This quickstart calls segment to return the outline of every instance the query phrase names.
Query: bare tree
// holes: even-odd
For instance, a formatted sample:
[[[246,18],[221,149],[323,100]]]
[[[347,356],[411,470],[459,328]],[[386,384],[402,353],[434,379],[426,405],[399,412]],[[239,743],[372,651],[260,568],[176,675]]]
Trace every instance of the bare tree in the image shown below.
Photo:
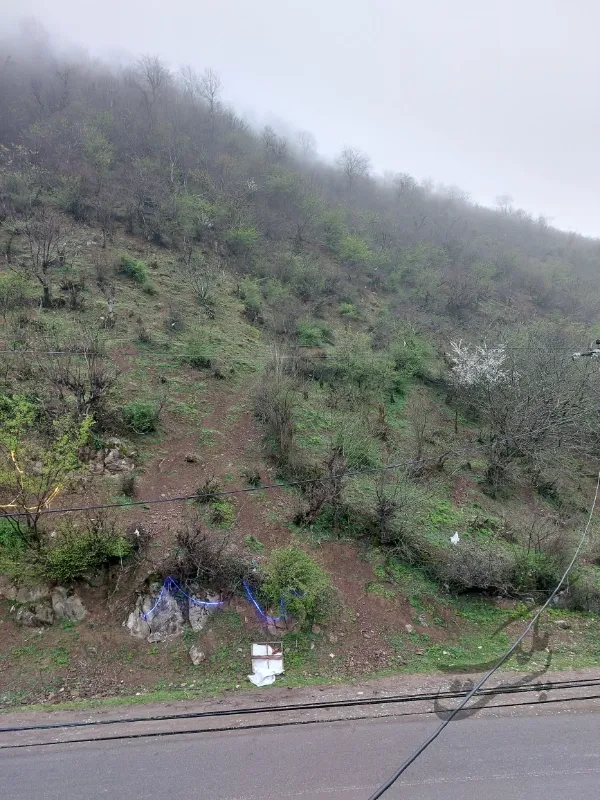
[[[114,211],[115,201],[110,193],[103,191],[94,199],[93,206],[95,219],[102,233],[102,248],[106,248],[107,241],[111,240],[114,232],[115,219],[115,215]]]
[[[276,161],[280,161],[284,159],[287,151],[287,142],[284,138],[279,136],[271,126],[267,125],[263,130],[261,136],[266,156],[271,160]]]
[[[54,351],[61,354],[54,358],[40,357],[37,366],[39,371],[58,392],[59,398],[64,401],[66,394],[74,397],[78,419],[84,419],[87,415],[99,412],[102,404],[117,380],[119,372],[117,366],[107,357],[99,330],[83,331],[76,337],[65,341],[53,335],[43,340],[43,351]]]
[[[496,204],[500,211],[507,213],[511,210],[513,202],[513,197],[509,194],[500,194],[495,199]]]
[[[343,173],[347,181],[349,187],[352,187],[358,179],[365,177],[369,174],[371,166],[370,157],[358,149],[346,146],[342,151],[337,160],[337,164]]]
[[[315,156],[317,145],[315,136],[309,131],[300,131],[297,135],[297,141],[303,156],[306,158],[311,158]]]
[[[200,89],[201,77],[190,65],[185,65],[179,69],[179,84],[183,91],[187,99],[196,102],[201,95]]]
[[[205,69],[201,75],[198,88],[200,96],[207,102],[210,113],[213,114],[219,109],[219,101],[222,85],[220,77],[211,67]]]
[[[218,280],[218,271],[213,265],[208,263],[202,253],[186,246],[181,263],[181,270],[186,283],[199,303],[210,316],[214,316],[215,290]]]
[[[141,92],[148,111],[151,111],[159,97],[171,82],[171,73],[158,56],[144,55],[138,59],[134,70],[135,82]]]
[[[569,353],[570,342],[561,335],[543,337],[533,333],[525,343],[514,348],[498,346],[491,348],[481,346],[476,348],[454,343],[452,378],[457,399],[463,407],[481,426],[480,438],[488,461],[487,480],[492,493],[501,490],[509,483],[511,466],[520,461],[525,464],[534,481],[541,485],[545,480],[545,474],[556,463],[564,464],[569,457],[593,454],[598,434],[597,394],[598,388],[598,374],[592,367],[573,361]]]
[[[49,309],[52,305],[52,295],[51,270],[58,266],[64,266],[65,260],[64,250],[61,249],[60,242],[63,231],[59,216],[46,206],[41,206],[26,218],[23,230],[25,231],[30,261],[25,267],[39,282],[42,287],[42,307]]]

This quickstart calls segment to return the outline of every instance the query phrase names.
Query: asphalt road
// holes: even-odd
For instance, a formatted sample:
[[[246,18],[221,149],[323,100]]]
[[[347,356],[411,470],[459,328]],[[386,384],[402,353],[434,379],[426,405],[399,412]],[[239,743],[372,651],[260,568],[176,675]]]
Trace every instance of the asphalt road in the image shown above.
[[[390,774],[398,763],[439,723],[433,716],[422,719],[359,720],[219,733],[178,735],[162,738],[70,744],[0,750],[0,796],[12,800],[90,800],[100,798],[135,800],[262,800],[309,798],[317,800],[366,800],[378,784]],[[547,800],[553,798],[596,800],[600,795],[600,714],[588,712],[573,713],[567,710],[553,714],[510,716],[477,716],[453,723],[385,797],[400,800]]]

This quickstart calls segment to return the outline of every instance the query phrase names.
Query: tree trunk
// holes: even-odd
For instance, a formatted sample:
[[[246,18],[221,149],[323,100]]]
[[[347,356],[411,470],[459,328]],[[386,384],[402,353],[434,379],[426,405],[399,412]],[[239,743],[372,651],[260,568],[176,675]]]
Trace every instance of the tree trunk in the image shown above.
[[[42,308],[49,309],[52,307],[52,300],[51,289],[48,284],[44,284],[43,287],[42,304]]]

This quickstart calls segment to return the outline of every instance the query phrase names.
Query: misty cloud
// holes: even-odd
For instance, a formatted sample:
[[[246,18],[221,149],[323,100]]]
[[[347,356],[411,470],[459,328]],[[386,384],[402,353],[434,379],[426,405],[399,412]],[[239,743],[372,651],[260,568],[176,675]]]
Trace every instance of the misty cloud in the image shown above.
[[[600,182],[597,148],[600,112],[596,96],[600,69],[600,54],[596,43],[600,6],[590,0],[567,4],[564,0],[513,0],[483,3],[479,0],[426,0],[418,5],[392,0],[278,0],[170,0],[105,0],[100,4],[70,0],[56,0],[51,4],[36,0],[4,0],[4,17],[16,21],[25,14],[34,14],[60,45],[75,43],[102,57],[122,61],[127,54],[156,53],[175,66],[188,62],[197,68],[211,66],[222,75],[225,99],[256,122],[273,121],[314,132],[320,154],[332,159],[347,143],[368,152],[377,171],[400,171],[465,189],[477,203],[493,204],[497,194],[511,194],[516,206],[551,217],[557,226],[600,236],[596,205]]]

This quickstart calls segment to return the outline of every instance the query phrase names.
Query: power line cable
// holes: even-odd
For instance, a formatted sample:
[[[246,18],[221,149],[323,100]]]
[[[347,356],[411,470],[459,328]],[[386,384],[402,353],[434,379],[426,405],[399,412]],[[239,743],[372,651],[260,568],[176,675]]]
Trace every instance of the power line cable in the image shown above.
[[[599,470],[594,498],[584,530],[573,556],[559,582],[544,604],[536,613],[520,635],[493,666],[469,692],[459,704],[427,739],[402,764],[390,778],[370,796],[368,800],[378,800],[439,736],[459,712],[464,709],[468,702],[512,655],[537,622],[541,615],[551,603],[562,587],[578,558],[588,533],[596,507],[600,486],[600,472]]]
[[[167,498],[156,498],[125,503],[102,504],[65,508],[43,509],[37,511],[6,513],[0,515],[0,519],[66,513],[101,510],[115,508],[119,509],[138,506],[155,505],[166,503],[183,502],[194,500],[239,494],[246,494],[260,491],[299,486],[314,483],[325,483],[334,480],[393,470],[412,465],[419,465],[432,461],[439,461],[439,456],[417,460],[413,459],[389,465],[362,470],[357,470],[300,480],[248,487],[240,489],[223,490],[218,492],[197,492],[191,495],[178,496]]]

